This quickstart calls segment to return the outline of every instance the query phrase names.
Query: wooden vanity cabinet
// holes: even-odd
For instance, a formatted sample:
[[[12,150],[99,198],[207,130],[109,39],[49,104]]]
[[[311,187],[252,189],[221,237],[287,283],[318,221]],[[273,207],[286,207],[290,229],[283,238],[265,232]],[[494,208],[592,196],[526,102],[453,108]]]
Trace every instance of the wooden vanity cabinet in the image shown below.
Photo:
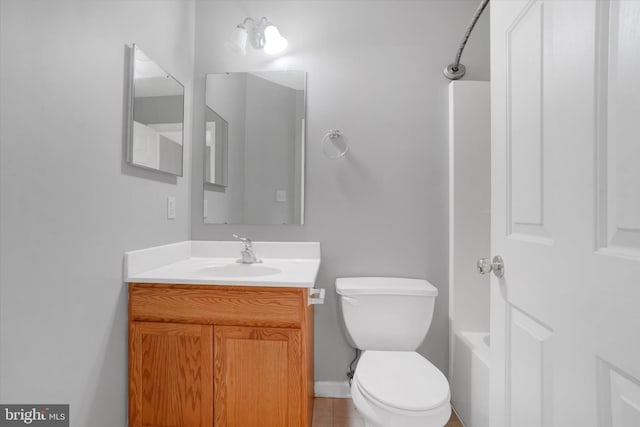
[[[308,305],[308,288],[251,287],[243,286],[137,284],[129,286],[129,427],[311,427],[313,404],[313,306]]]

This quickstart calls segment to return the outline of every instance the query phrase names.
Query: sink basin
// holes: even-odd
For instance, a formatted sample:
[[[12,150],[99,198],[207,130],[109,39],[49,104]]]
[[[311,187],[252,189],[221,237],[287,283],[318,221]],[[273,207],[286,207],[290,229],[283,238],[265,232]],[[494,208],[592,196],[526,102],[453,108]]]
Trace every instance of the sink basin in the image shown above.
[[[214,266],[198,269],[197,274],[205,276],[226,277],[250,277],[274,275],[283,272],[280,269],[259,264],[243,264],[237,263],[235,264],[231,264]]]

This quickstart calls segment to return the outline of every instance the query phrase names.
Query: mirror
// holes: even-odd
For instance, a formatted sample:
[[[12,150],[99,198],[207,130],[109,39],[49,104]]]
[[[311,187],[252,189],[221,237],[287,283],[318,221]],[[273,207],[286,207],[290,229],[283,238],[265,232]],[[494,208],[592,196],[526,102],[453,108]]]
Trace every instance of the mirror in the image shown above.
[[[300,71],[267,71],[208,74],[206,78],[206,125],[204,179],[204,222],[208,224],[302,224],[304,215],[304,169],[306,72]]]
[[[128,146],[127,161],[136,166],[159,171],[182,177],[183,163],[184,96],[184,87],[174,78],[152,60],[135,44],[131,47],[130,69],[130,92]]]

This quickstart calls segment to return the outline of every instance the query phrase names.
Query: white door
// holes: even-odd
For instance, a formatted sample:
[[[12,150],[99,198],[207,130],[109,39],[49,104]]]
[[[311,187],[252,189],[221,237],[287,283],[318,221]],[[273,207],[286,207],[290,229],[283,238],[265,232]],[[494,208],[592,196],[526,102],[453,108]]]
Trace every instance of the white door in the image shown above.
[[[640,0],[495,0],[491,2],[492,139],[492,254],[504,257],[505,273],[501,280],[492,275],[491,292],[491,427],[516,427],[636,427],[640,426]]]

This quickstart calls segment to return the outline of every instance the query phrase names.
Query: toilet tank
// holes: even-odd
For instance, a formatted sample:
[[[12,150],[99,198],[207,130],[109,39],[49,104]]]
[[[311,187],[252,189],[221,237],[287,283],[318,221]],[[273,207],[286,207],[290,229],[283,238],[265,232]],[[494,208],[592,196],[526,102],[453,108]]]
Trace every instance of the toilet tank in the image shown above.
[[[423,341],[429,329],[432,320],[437,289],[426,280],[418,279],[375,277],[336,278],[336,288],[339,298],[347,333],[358,349],[365,350],[383,350],[414,351]]]

